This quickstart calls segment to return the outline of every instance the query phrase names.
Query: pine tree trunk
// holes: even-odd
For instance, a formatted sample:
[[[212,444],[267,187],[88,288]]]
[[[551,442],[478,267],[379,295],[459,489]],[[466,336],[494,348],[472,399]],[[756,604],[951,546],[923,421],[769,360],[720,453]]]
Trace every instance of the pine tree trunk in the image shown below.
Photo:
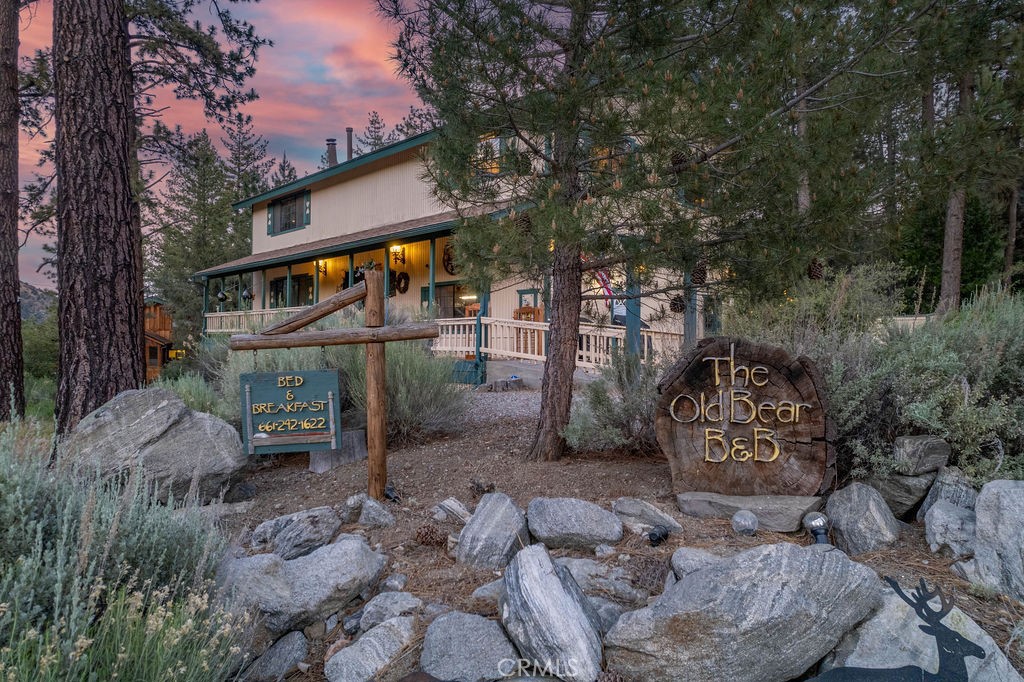
[[[1011,192],[1008,209],[1008,222],[1007,241],[1005,250],[1004,273],[1004,283],[1009,286],[1011,282],[1015,256],[1015,244],[1017,236],[1017,229],[1019,193],[1019,185],[1015,185]]]
[[[17,65],[19,41],[19,0],[0,0],[0,421],[8,420],[13,416],[23,414],[25,409],[18,261],[18,148],[19,110]]]
[[[57,432],[63,435],[75,427],[81,418],[122,391],[140,387],[144,381],[143,348],[143,286],[139,213],[132,190],[134,117],[125,3],[120,0],[56,0],[54,4],[54,35],[57,208],[58,310],[60,345],[56,408]]]
[[[549,339],[542,383],[541,407],[537,435],[525,459],[533,461],[555,461],[564,454],[567,445],[561,433],[569,422],[572,399],[573,377],[575,371],[578,345],[581,302],[582,259],[578,245],[556,245],[554,250],[549,328]]]
[[[948,198],[944,234],[942,271],[939,300],[936,312],[944,313],[956,310],[960,306],[963,243],[966,191],[962,181],[952,188]],[[970,113],[973,84],[972,74],[967,73],[961,76],[959,84],[959,116],[966,116]]]
[[[955,310],[959,307],[965,202],[965,191],[961,186],[952,190],[948,198],[945,224],[940,295],[936,312],[943,313]]]

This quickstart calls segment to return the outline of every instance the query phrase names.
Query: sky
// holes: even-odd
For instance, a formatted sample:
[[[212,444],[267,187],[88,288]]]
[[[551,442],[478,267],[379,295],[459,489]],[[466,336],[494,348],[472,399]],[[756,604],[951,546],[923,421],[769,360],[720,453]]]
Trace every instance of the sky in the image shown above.
[[[393,29],[376,15],[374,0],[263,0],[257,4],[242,3],[229,5],[234,14],[251,22],[259,34],[275,44],[261,49],[255,77],[249,82],[261,97],[243,110],[253,117],[255,130],[268,141],[268,154],[279,159],[285,153],[301,175],[316,170],[328,136],[339,140],[339,156],[344,156],[345,126],[352,126],[358,134],[364,129],[369,111],[378,110],[389,126],[399,121],[417,99],[409,87],[395,73],[395,68],[389,57]],[[52,42],[52,0],[41,0],[30,10],[21,11],[20,53],[23,57]],[[221,136],[216,124],[204,122],[201,109],[193,103],[170,101],[161,103],[170,107],[162,119],[168,126],[180,125],[189,133],[207,127],[214,140]],[[22,281],[48,288],[55,287],[43,274],[36,271],[43,258],[41,239],[31,237],[19,254],[19,273]],[[32,178],[43,141],[22,135],[19,150],[19,170],[22,183]],[[204,8],[196,18],[206,24],[213,19]]]

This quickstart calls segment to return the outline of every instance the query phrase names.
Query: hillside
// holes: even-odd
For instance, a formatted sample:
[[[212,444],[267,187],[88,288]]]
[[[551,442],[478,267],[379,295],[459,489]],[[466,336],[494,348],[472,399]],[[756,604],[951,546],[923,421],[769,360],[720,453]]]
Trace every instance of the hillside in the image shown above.
[[[22,319],[40,321],[45,318],[49,309],[56,301],[56,291],[42,289],[22,281],[21,286],[20,298]]]

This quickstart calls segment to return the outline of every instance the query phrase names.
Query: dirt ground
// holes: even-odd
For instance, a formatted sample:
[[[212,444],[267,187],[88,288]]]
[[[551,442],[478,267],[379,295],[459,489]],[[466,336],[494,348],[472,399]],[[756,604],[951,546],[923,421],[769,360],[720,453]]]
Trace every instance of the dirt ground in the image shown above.
[[[496,617],[495,605],[471,598],[474,589],[497,578],[497,572],[467,568],[448,556],[445,546],[425,546],[416,541],[418,528],[432,524],[445,535],[459,533],[460,523],[432,521],[430,508],[452,495],[472,510],[483,490],[492,488],[510,495],[523,509],[535,496],[578,497],[609,507],[617,497],[630,496],[648,500],[674,516],[684,529],[655,549],[641,536],[626,534],[611,559],[629,567],[639,584],[659,579],[676,547],[685,546],[734,550],[783,541],[809,545],[811,538],[805,533],[786,535],[761,530],[753,537],[736,536],[727,521],[701,520],[681,515],[674,506],[669,468],[665,460],[624,455],[581,455],[554,462],[524,462],[522,458],[534,436],[536,393],[527,391],[515,399],[517,405],[525,401],[528,409],[494,410],[495,394],[474,394],[469,418],[462,431],[388,453],[389,478],[401,496],[401,502],[388,504],[398,523],[392,528],[368,531],[352,524],[340,531],[362,534],[390,559],[385,574],[402,573],[409,577],[406,589],[428,603],[439,602],[455,609]],[[309,508],[342,505],[348,496],[366,490],[366,462],[347,464],[321,475],[308,472],[308,454],[275,457],[248,475],[257,492],[248,513],[225,518],[226,529],[241,546],[248,546],[248,535],[261,521]],[[1024,622],[1024,606],[1006,598],[977,593],[948,570],[950,560],[929,553],[922,526],[918,524],[905,533],[900,547],[861,555],[856,559],[910,586],[922,577],[954,596],[957,605],[982,625],[1010,657],[1017,670],[1024,670],[1020,641],[1008,646],[1015,624]],[[297,673],[290,679],[322,682],[322,653],[342,635],[339,627],[322,642],[313,643],[313,660],[321,661],[306,674]],[[410,665],[419,655],[411,651]]]

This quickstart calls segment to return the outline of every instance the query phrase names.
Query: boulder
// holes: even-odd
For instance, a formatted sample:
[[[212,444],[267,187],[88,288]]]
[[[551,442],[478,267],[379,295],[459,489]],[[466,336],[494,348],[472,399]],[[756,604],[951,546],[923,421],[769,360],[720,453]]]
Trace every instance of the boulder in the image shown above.
[[[331,507],[318,507],[262,522],[253,532],[251,546],[260,551],[270,551],[286,559],[293,559],[304,555],[330,542],[341,526],[341,520]]]
[[[676,578],[680,580],[692,573],[715,565],[726,560],[703,549],[685,547],[681,547],[672,554],[671,565]]]
[[[344,534],[335,542],[296,559],[285,560],[275,554],[263,554],[225,561],[219,569],[217,579],[223,593],[239,607],[257,609],[267,631],[274,636],[305,627],[338,611],[376,582],[386,563],[386,556],[371,550],[363,537]]]
[[[897,471],[903,474],[913,476],[937,471],[946,465],[950,456],[951,448],[944,440],[936,436],[928,435],[900,436],[895,439],[893,447],[893,454]]]
[[[305,660],[309,652],[308,641],[301,631],[293,631],[278,640],[261,656],[257,659],[243,672],[241,679],[245,682],[278,682]]]
[[[358,519],[358,524],[369,528],[384,528],[394,526],[396,522],[394,517],[388,509],[380,502],[372,498],[367,497],[362,503],[360,513]]]
[[[926,538],[932,552],[941,552],[956,559],[974,554],[974,546],[976,519],[974,511],[960,508],[948,502],[939,501],[930,508],[925,518],[925,528]]]
[[[620,497],[612,505],[612,510],[625,526],[636,532],[645,532],[658,525],[668,528],[670,532],[682,532],[682,526],[667,513],[647,502],[636,498]]]
[[[522,549],[509,563],[504,576],[506,588],[499,607],[502,624],[524,658],[543,662],[560,671],[559,677],[567,682],[593,682],[601,670],[602,650],[598,617],[567,569],[553,565],[545,547],[539,544]]]
[[[831,522],[836,546],[851,556],[891,546],[897,541],[902,527],[878,491],[867,485],[859,483],[854,483],[837,491],[829,498],[825,511]]]
[[[233,427],[217,417],[192,410],[174,393],[165,389],[126,390],[86,416],[63,442],[61,449],[65,462],[70,465],[98,471],[106,478],[137,467],[158,484],[157,494],[163,502],[170,496],[179,501],[192,492],[203,502],[217,498],[248,463],[238,434]]]
[[[800,529],[803,516],[820,508],[823,500],[819,497],[770,495],[754,496],[734,496],[703,492],[688,492],[677,495],[677,505],[683,514],[700,518],[710,518],[731,519],[736,512],[745,509],[754,513],[758,519],[760,527],[779,532],[794,532]]]
[[[408,580],[407,575],[396,573],[389,576],[381,582],[380,589],[381,592],[400,592],[404,590]]]
[[[382,592],[369,601],[364,607],[359,626],[360,631],[365,632],[392,618],[411,615],[418,613],[423,609],[423,601],[408,592]]]
[[[591,559],[566,557],[554,559],[554,564],[567,568],[582,591],[588,596],[600,596],[612,598],[621,602],[634,604],[645,603],[650,594],[633,586],[630,573],[622,567],[596,561]]]
[[[420,659],[420,666],[423,671],[443,680],[458,680],[462,682],[481,682],[502,679],[508,671],[508,661],[518,660],[519,654],[499,623],[477,615],[459,612],[450,612],[434,620],[427,629]]]
[[[475,599],[480,599],[488,602],[492,602],[497,605],[504,591],[504,578],[498,578],[498,579],[480,586],[470,595]]]
[[[344,523],[355,522],[359,517],[363,504],[368,498],[368,494],[360,492],[352,495],[346,498],[345,502],[341,509],[341,515]]]
[[[1021,522],[1024,517],[1024,481],[999,480],[990,482],[983,486],[975,504],[976,522],[974,559],[953,565],[953,569],[968,580],[993,588],[1020,601],[1024,599],[1024,526]]]
[[[592,549],[602,543],[616,544],[622,539],[623,524],[616,515],[591,502],[573,498],[549,498],[539,497],[533,499],[528,506],[527,515],[530,533],[538,540],[550,548],[567,548]]]
[[[759,519],[751,510],[741,509],[734,514],[731,519],[731,526],[734,533],[746,536],[752,536],[756,534],[759,526]]]
[[[830,651],[843,635],[881,604],[881,585],[875,573],[828,545],[818,545],[805,548],[787,543],[752,548],[716,565],[714,570],[699,570],[686,576],[646,608],[623,614],[604,639],[608,667],[629,679],[751,682],[795,679]]]
[[[472,515],[468,510],[457,498],[449,497],[439,503],[435,508],[443,513],[447,519],[450,515],[462,523],[468,523]]]
[[[459,562],[479,568],[499,569],[504,567],[515,553],[521,548],[529,544],[529,535],[526,519],[522,512],[507,495],[500,493],[488,493],[482,497],[475,512],[461,532],[455,552],[455,557]]]
[[[415,619],[411,617],[399,617],[388,620],[365,633],[355,642],[339,651],[327,661],[323,672],[329,682],[369,682],[378,678],[378,673],[390,664],[408,647],[413,644],[415,633]]]
[[[901,518],[915,506],[925,498],[936,477],[935,471],[925,474],[913,475],[890,474],[884,477],[872,477],[864,482],[877,490],[882,496],[896,517]]]
[[[625,607],[614,601],[598,596],[587,596],[591,606],[598,617],[599,632],[602,637],[612,628],[622,614],[628,610]]]
[[[1021,676],[1016,672],[998,646],[985,631],[957,607],[942,619],[942,624],[957,634],[944,633],[940,644],[936,637],[921,630],[923,623],[912,607],[890,589],[886,588],[882,607],[867,620],[845,635],[834,650],[822,663],[822,672],[841,667],[853,667],[873,669],[891,669],[906,666],[917,666],[938,679],[965,679],[992,682],[1022,682]],[[966,662],[966,677],[958,677],[944,667],[940,670],[940,645],[950,650],[951,662]],[[936,597],[929,607],[938,612],[940,601]],[[984,658],[977,658],[978,652],[970,643],[984,650]]]
[[[974,510],[978,492],[973,487],[970,482],[957,467],[943,467],[938,473],[927,495],[918,510],[916,517],[916,521],[923,521],[928,510],[932,505],[941,500],[962,508]]]

